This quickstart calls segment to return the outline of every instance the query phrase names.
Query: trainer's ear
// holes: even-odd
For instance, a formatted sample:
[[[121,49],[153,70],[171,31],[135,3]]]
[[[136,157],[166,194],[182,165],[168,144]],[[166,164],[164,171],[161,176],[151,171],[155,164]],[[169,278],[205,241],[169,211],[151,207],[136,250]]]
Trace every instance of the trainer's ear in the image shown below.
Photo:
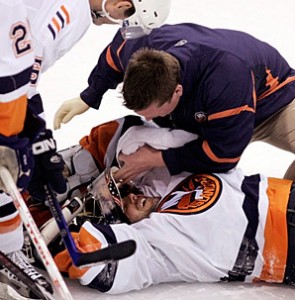
[[[174,92],[175,94],[176,92],[177,96],[181,97],[183,93],[183,86],[181,84],[177,84],[177,85]]]

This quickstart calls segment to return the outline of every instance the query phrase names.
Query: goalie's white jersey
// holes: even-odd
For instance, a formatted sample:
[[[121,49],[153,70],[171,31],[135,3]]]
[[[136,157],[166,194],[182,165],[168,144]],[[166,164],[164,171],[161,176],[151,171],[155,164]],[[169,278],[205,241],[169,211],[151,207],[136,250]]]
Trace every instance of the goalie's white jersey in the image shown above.
[[[82,37],[86,32],[91,22],[91,18],[89,2],[88,0],[31,0],[24,0],[24,4],[26,5],[34,42],[35,56],[35,61],[31,83],[32,87],[30,91],[29,98],[32,98],[36,93],[35,89],[37,85],[40,73],[44,72],[58,60],[62,56],[72,48]]]
[[[260,280],[282,282],[286,265],[287,251],[287,237],[286,210],[290,191],[291,181],[268,178],[261,175],[244,176],[239,169],[225,174],[203,174],[190,176],[176,187],[171,193],[163,198],[156,212],[152,213],[150,217],[132,225],[120,224],[110,226],[118,242],[133,238],[137,244],[137,249],[134,255],[126,259],[119,261],[117,265],[99,266],[90,268],[79,280],[82,284],[91,286],[108,293],[120,293],[144,288],[150,285],[162,282],[187,281],[213,282],[223,280],[238,280],[251,281]],[[83,226],[84,234],[89,234],[106,245],[111,234],[106,234],[107,230],[86,222]]]

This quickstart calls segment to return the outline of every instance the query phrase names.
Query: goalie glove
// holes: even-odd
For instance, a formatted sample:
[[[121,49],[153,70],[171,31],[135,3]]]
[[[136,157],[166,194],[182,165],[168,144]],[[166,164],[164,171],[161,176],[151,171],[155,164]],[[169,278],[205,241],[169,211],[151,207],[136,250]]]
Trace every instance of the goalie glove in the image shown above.
[[[47,129],[47,130],[42,131],[34,141],[32,146],[35,163],[35,167],[33,173],[32,179],[28,187],[28,190],[31,196],[35,199],[42,202],[45,201],[45,197],[46,193],[43,186],[50,185],[53,190],[58,193],[64,193],[66,190],[66,181],[63,175],[64,166],[64,162],[61,156],[56,151],[56,143],[52,135],[52,131]]]
[[[0,165],[5,167],[8,169],[16,183],[18,188],[22,191],[26,188],[29,182],[32,175],[32,171],[34,163],[31,146],[28,138],[20,138],[16,136],[8,137],[0,135]],[[0,189],[8,192],[4,185],[0,178]]]

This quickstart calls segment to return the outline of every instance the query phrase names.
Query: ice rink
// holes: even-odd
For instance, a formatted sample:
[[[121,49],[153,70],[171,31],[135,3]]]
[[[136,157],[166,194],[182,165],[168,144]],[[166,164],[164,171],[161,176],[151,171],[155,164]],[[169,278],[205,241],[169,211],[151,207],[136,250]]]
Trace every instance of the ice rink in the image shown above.
[[[245,31],[275,46],[286,59],[291,66],[295,67],[295,16],[295,0],[283,0],[282,2],[273,0],[221,0],[172,0],[172,9],[167,23],[193,22],[213,28],[225,28]],[[90,72],[96,63],[100,53],[111,40],[117,30],[117,26],[107,25],[98,28],[93,25],[82,40],[68,53],[42,76],[39,89],[43,97],[48,126],[52,127],[54,113],[63,101],[77,96],[87,85],[87,79]],[[295,295],[295,289],[274,285],[230,284],[226,283],[220,284],[183,283],[163,284],[149,288],[145,290],[116,296],[103,295],[98,292],[80,286],[77,282],[67,281],[74,299],[118,299],[122,300],[173,299],[204,299],[233,300],[248,299],[254,300],[275,299],[293,299]],[[60,149],[76,144],[82,136],[88,133],[93,126],[128,113],[122,106],[120,96],[117,91],[110,91],[104,97],[101,108],[97,111],[92,109],[77,117],[54,133]],[[263,143],[253,143],[245,151],[239,166],[248,174],[260,172],[270,176],[279,177],[283,175],[287,167],[294,158],[294,155],[274,148]]]

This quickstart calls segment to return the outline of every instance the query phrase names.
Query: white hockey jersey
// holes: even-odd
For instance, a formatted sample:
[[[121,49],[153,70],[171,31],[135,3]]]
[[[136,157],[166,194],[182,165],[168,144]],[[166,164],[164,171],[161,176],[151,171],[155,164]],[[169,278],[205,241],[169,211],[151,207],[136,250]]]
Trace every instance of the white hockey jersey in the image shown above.
[[[1,23],[0,38],[1,43],[0,52],[0,134],[6,136],[10,136],[18,134],[23,128],[24,121],[26,113],[27,101],[27,93],[29,86],[30,75],[34,54],[32,44],[32,40],[27,19],[27,13],[21,0],[0,0],[0,25]]]
[[[116,294],[145,288],[153,284],[164,282],[182,281],[191,282],[210,282],[239,280],[247,282],[260,281],[282,282],[286,266],[287,252],[287,236],[286,209],[290,191],[291,181],[279,179],[267,178],[261,175],[244,176],[240,170],[235,170],[225,174],[206,174],[192,175],[179,184],[174,190],[161,200],[156,212],[152,213],[150,217],[134,224],[97,225],[86,222],[80,231],[79,242],[85,240],[89,251],[94,251],[89,246],[101,243],[103,248],[111,242],[119,242],[131,239],[136,240],[137,246],[135,254],[116,263],[91,267],[79,275],[81,284],[93,287],[101,291]],[[72,272],[75,267],[71,266]]]
[[[135,254],[121,261],[79,270],[72,265],[69,257],[61,255],[56,257],[57,264],[62,271],[68,271],[70,276],[79,277],[82,285],[88,285],[101,291],[114,294],[143,289],[153,284],[164,282],[183,281],[190,282],[197,281],[204,282],[231,281],[236,280],[248,282],[261,280],[265,281],[282,282],[285,272],[288,248],[286,213],[292,181],[265,177],[259,174],[246,177],[239,168],[223,174],[203,174],[187,175],[183,180],[164,172],[152,170],[150,176],[143,175],[139,186],[150,195],[161,194],[162,198],[155,212],[151,213],[150,217],[134,224],[95,225],[88,222],[83,224],[77,239],[82,251],[93,251],[110,244],[131,239],[136,240],[137,248]],[[193,137],[188,134],[184,136],[181,131],[172,134],[169,130],[137,126],[130,129],[122,136],[116,151],[133,152],[144,143],[156,148],[161,148],[174,143],[185,143]],[[143,185],[148,185],[156,191],[145,189]]]
[[[35,61],[31,83],[31,87],[29,97],[30,98],[37,94],[36,89],[40,73],[44,72],[75,45],[83,36],[86,32],[91,23],[91,18],[89,2],[88,0],[56,0],[51,1],[45,0],[23,0],[27,8],[34,42],[35,54]]]

